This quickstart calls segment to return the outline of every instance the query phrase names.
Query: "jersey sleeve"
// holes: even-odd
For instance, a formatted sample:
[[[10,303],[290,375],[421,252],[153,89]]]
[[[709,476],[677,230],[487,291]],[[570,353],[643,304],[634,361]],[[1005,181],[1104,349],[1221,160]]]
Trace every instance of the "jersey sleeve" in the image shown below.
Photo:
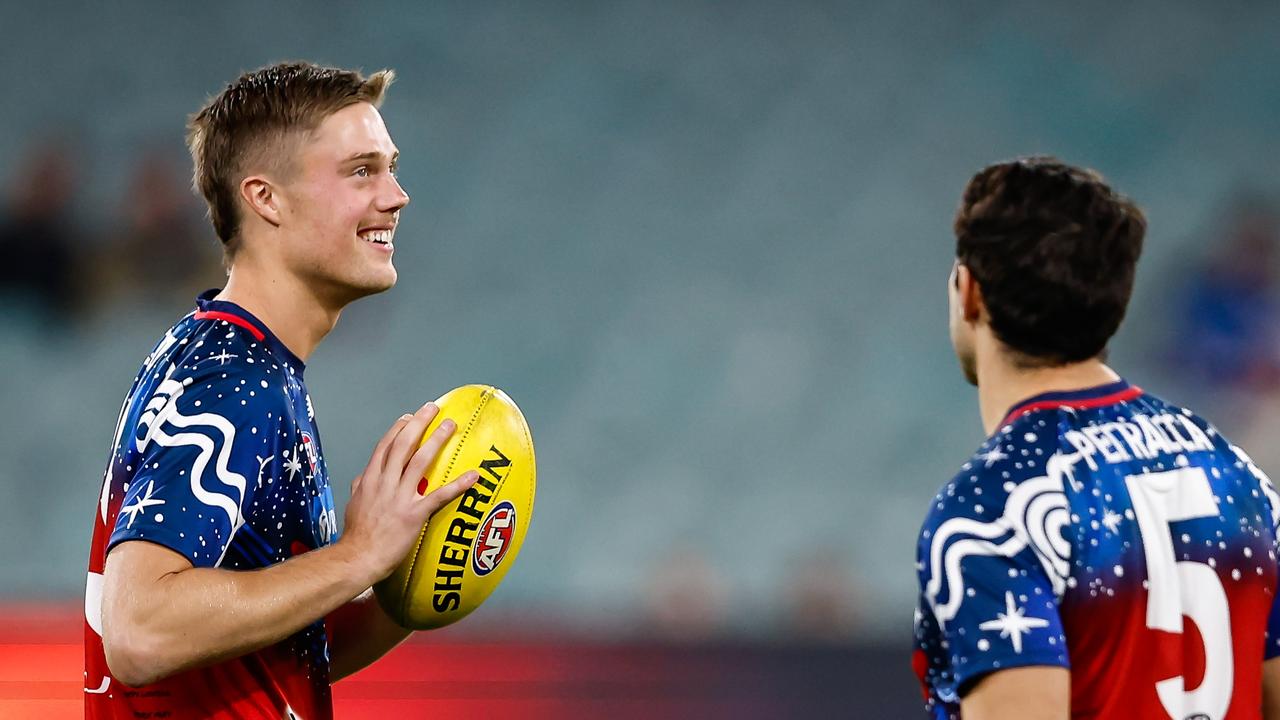
[[[248,367],[229,367],[225,370],[181,377],[171,371],[148,399],[133,429],[134,460],[138,465],[120,507],[108,547],[130,540],[145,540],[163,545],[183,555],[197,567],[218,567],[233,536],[244,523],[243,513],[257,488],[260,463],[256,456],[264,437],[279,435],[287,405],[284,397],[270,391],[262,372]]]
[[[1013,460],[1022,450],[998,435],[935,497],[919,538],[917,568],[921,594],[916,619],[916,665],[926,689],[943,702],[957,702],[979,678],[989,673],[1013,667],[1040,665],[1069,667],[1066,642],[1057,605],[1069,576],[1069,548],[1061,533],[1071,520],[1062,480],[1047,468]]]
[[[1257,482],[1270,514],[1270,526],[1272,530],[1272,555],[1280,555],[1280,497],[1268,475],[1259,468],[1242,448],[1232,445],[1231,449],[1240,461],[1244,463]],[[1280,656],[1280,578],[1278,578],[1278,586],[1274,589],[1272,603],[1268,618],[1264,649],[1264,659],[1269,660]]]

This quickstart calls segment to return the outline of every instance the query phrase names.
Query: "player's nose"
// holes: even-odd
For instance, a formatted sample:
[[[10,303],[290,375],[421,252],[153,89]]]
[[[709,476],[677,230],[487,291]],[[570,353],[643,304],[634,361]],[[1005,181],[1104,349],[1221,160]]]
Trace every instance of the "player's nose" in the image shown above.
[[[401,185],[396,177],[389,175],[387,177],[389,181],[384,192],[380,194],[378,211],[386,212],[397,212],[401,209],[409,204],[410,198]]]

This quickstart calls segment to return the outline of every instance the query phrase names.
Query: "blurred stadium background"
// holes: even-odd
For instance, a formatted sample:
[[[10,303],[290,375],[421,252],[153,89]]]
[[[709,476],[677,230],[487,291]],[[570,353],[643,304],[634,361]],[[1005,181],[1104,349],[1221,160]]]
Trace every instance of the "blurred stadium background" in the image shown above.
[[[485,381],[506,388],[531,420],[541,465],[537,513],[519,561],[498,593],[471,619],[338,686],[340,717],[459,710],[539,715],[915,717],[918,696],[909,668],[915,534],[929,498],[981,439],[974,393],[960,378],[947,340],[944,285],[954,251],[949,222],[963,184],[980,165],[1017,154],[1048,153],[1099,169],[1148,211],[1151,231],[1130,316],[1112,350],[1116,367],[1138,384],[1198,408],[1251,450],[1264,469],[1280,473],[1280,323],[1276,302],[1280,136],[1280,7],[1273,3],[1085,2],[1055,9],[1015,4],[684,1],[652,3],[6,3],[0,46],[7,86],[0,116],[0,491],[0,716],[77,717],[80,709],[79,621],[91,520],[118,406],[150,344],[220,276],[218,245],[188,190],[184,116],[242,71],[291,57],[400,74],[382,112],[403,155],[401,177],[413,200],[398,232],[399,287],[353,306],[309,364],[308,379],[338,500],[392,418],[458,384]]]

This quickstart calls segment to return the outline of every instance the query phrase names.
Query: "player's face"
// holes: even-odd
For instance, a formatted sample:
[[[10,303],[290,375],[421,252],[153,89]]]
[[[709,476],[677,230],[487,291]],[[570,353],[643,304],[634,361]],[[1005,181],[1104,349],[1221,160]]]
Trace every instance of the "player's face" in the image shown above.
[[[356,103],[328,116],[297,151],[294,176],[284,189],[289,198],[287,220],[297,231],[288,233],[290,247],[285,249],[291,268],[318,291],[342,304],[392,287],[398,277],[392,262],[394,248],[392,242],[400,211],[410,200],[394,175],[398,152],[377,109],[367,103]]]
[[[976,366],[976,353],[974,349],[972,328],[965,320],[963,314],[963,303],[960,291],[960,267],[958,263],[953,266],[948,281],[949,313],[949,325],[951,342],[965,378],[971,384],[976,386],[978,382]]]

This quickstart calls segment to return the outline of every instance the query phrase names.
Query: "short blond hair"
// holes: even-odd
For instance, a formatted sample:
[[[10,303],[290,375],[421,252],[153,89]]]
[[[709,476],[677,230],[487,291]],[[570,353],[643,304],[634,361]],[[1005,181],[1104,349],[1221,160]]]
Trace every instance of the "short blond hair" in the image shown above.
[[[283,163],[292,158],[294,140],[316,129],[327,116],[361,101],[380,107],[384,94],[396,75],[386,68],[366,78],[358,71],[324,67],[305,62],[286,62],[245,73],[188,119],[187,142],[193,161],[193,188],[206,200],[213,229],[222,242],[228,261],[235,253],[241,221],[236,199],[240,182],[252,169],[265,163],[277,169],[288,169]]]

